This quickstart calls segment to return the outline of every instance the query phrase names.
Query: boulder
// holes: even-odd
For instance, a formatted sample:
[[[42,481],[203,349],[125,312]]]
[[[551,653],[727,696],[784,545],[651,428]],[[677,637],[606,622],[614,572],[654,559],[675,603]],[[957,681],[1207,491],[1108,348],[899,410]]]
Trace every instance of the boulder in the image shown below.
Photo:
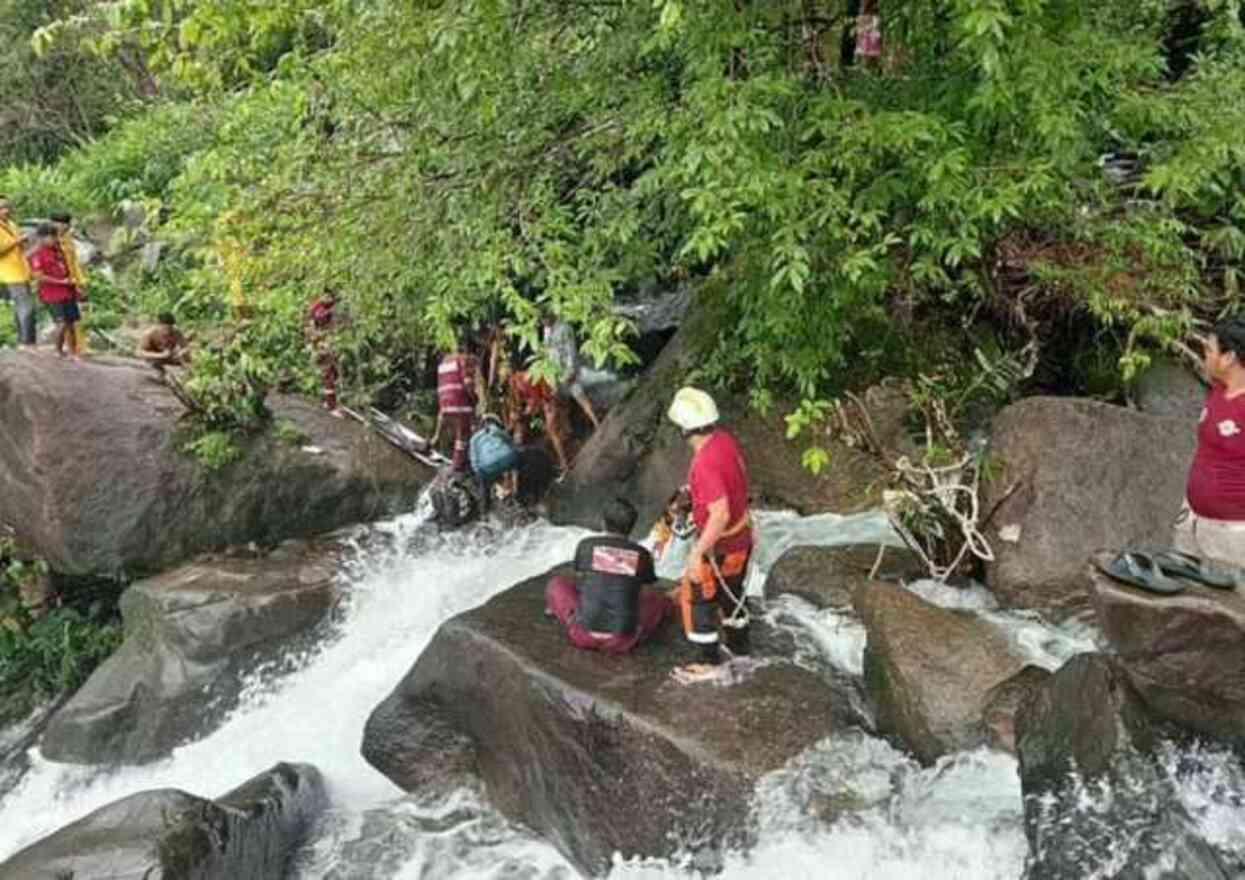
[[[1034,665],[1026,665],[1016,674],[990,689],[986,696],[983,718],[987,734],[987,742],[992,748],[1012,753],[1016,752],[1015,720],[1020,708],[1051,675],[1048,670]]]
[[[1200,416],[1208,391],[1204,383],[1183,362],[1172,359],[1161,359],[1138,377],[1133,392],[1137,407],[1141,412],[1156,416],[1178,419],[1187,424],[1196,424]]]
[[[53,717],[44,735],[42,751],[54,761],[100,764],[136,764],[163,757],[182,742],[203,737],[236,706],[244,678],[261,663],[281,657],[312,636],[312,629],[325,618],[335,600],[336,545],[297,542],[277,548],[269,557],[205,559],[135,584],[122,595],[125,641]]]
[[[1195,880],[1226,880],[1229,876],[1213,847],[1199,837],[1193,820],[1173,792],[1172,783],[1148,754],[1162,731],[1153,727],[1114,660],[1095,653],[1075,656],[1033,692],[1017,714],[1016,733],[1026,828],[1031,852],[1026,880],[1063,880],[1074,876],[1139,880],[1154,876]]]
[[[412,507],[432,474],[359,425],[333,418],[309,401],[276,395],[269,400],[277,423],[289,423],[295,431],[269,430],[243,440],[241,459],[212,472],[182,450],[191,436],[180,405],[151,368],[127,360],[102,357],[78,364],[39,354],[0,353],[0,504],[0,519],[57,572],[73,575],[139,575],[161,570],[204,551],[252,541],[264,544],[325,532],[342,525],[383,517]]]
[[[1245,596],[1236,591],[1221,591],[1195,584],[1176,596],[1158,596],[1117,582],[1095,571],[1090,574],[1094,607],[1103,635],[1118,658],[1123,675],[1153,714],[1197,732],[1245,746]]]
[[[1156,417],[1090,400],[1034,397],[1009,406],[995,420],[987,470],[990,476],[983,489],[983,511],[994,511],[985,532],[996,558],[986,566],[987,584],[1004,606],[1037,609],[1058,618],[1089,607],[1089,584],[1084,562],[1093,551],[1131,546],[1169,546],[1173,521],[1181,506],[1188,469],[1195,447],[1196,423]]]
[[[17,853],[0,866],[0,880],[147,880],[151,878],[194,878],[198,880],[238,880],[242,878],[279,878],[285,876],[286,861],[326,802],[323,781],[314,766],[281,763],[213,802],[173,788],[142,792],[106,805]]]
[[[923,763],[931,763],[944,754],[973,748],[988,741],[984,715],[991,690],[1020,671],[1024,664],[998,629],[971,612],[943,609],[928,602],[901,586],[876,582],[856,594],[855,607],[865,626],[867,639],[864,656],[865,686],[874,708],[878,732],[896,739]]]
[[[671,680],[670,669],[694,658],[673,621],[629,657],[615,657],[574,649],[557,622],[543,616],[546,574],[502,592],[485,605],[445,622],[404,680],[367,720],[362,749],[365,759],[401,787],[411,792],[435,783],[448,769],[478,773],[492,802],[503,814],[540,832],[588,874],[605,874],[614,852],[663,857],[680,850],[748,845],[752,831],[746,817],[756,781],[836,730],[859,720],[849,700],[820,678],[780,655],[773,630],[758,621],[752,638],[758,659],[732,661],[732,683],[683,686]]]
[[[637,505],[640,529],[647,529],[662,512],[671,494],[686,481],[691,449],[665,414],[673,395],[702,358],[705,340],[716,336],[711,317],[703,309],[695,310],[628,395],[607,414],[598,430],[583,445],[567,478],[552,489],[549,510],[554,523],[599,528],[602,504],[619,494]],[[807,513],[829,511],[848,513],[879,507],[885,475],[882,465],[862,451],[831,443],[831,461],[816,478],[802,466],[803,444],[787,440],[784,414],[789,408],[778,402],[766,416],[749,409],[745,395],[729,395],[714,391],[724,424],[736,434],[746,453],[755,504]]]
[[[769,599],[786,594],[796,595],[820,608],[851,608],[856,589],[865,589],[872,580],[889,581],[910,581],[926,576],[927,572],[917,555],[908,549],[875,543],[860,543],[835,546],[797,546],[788,550],[775,562],[765,582],[764,595]]]

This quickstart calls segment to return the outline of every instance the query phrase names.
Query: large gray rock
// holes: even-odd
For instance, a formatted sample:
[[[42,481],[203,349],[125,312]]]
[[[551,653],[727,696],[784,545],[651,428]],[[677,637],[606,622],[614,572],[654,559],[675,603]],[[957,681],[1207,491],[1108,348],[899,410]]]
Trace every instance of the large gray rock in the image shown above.
[[[988,586],[1006,606],[1037,609],[1059,618],[1087,607],[1090,599],[1085,563],[1092,551],[1130,546],[1169,546],[1172,523],[1179,510],[1195,445],[1196,423],[1148,416],[1128,409],[1081,399],[1034,397],[1008,407],[995,420],[989,455],[990,480],[983,489],[983,511],[995,509],[986,534],[997,558],[986,566]]]
[[[570,647],[559,623],[543,617],[545,576],[536,577],[502,593],[483,606],[445,622],[406,678],[369,718],[361,748],[367,761],[409,792],[437,784],[447,772],[473,772],[483,779],[491,802],[506,815],[540,832],[589,874],[605,873],[613,853],[667,856],[679,849],[748,844],[751,833],[746,817],[756,781],[831,733],[858,720],[849,700],[821,678],[775,655],[774,633],[762,624],[754,635],[755,650],[770,662],[744,666],[739,679],[729,686],[710,684],[681,686],[670,679],[671,668],[693,658],[673,623],[629,657],[611,657]]]
[[[1216,850],[1198,835],[1194,821],[1174,794],[1171,781],[1149,755],[1162,731],[1154,727],[1112,659],[1087,653],[1071,659],[1020,707],[1016,730],[1026,829],[1031,851],[1026,880],[1064,880],[1075,877],[1132,880],[1155,877],[1194,880],[1224,880],[1236,874],[1225,868]]]
[[[1183,362],[1171,359],[1160,359],[1137,378],[1134,395],[1138,409],[1150,415],[1178,419],[1188,424],[1197,423],[1209,389]]]
[[[983,745],[988,739],[984,716],[993,688],[1019,672],[1024,665],[997,628],[970,612],[939,608],[900,586],[878,582],[856,593],[855,606],[867,630],[864,666],[866,689],[875,709],[878,732],[895,738],[924,763],[931,763],[942,755]]]
[[[162,757],[181,743],[205,736],[236,704],[245,676],[265,661],[276,659],[301,643],[326,616],[335,599],[335,546],[298,543],[280,548],[267,558],[202,560],[131,586],[121,598],[126,637],[121,647],[98,668],[82,688],[53,717],[43,738],[43,754],[56,761],[101,764],[134,764]]]
[[[889,581],[906,581],[918,579],[928,574],[919,557],[909,549],[872,543],[831,546],[796,546],[785,552],[773,566],[766,580],[764,594],[767,599],[787,594],[798,596],[819,607],[850,608],[857,589],[867,589],[872,580]]]
[[[281,880],[285,875],[286,863],[326,801],[322,779],[314,766],[280,764],[213,802],[172,788],[137,793],[101,808],[17,853],[0,866],[0,880],[239,880]]]
[[[664,415],[674,394],[700,360],[707,340],[716,337],[712,316],[703,309],[696,309],[623,401],[609,411],[600,428],[584,443],[567,478],[553,488],[549,498],[551,518],[557,523],[599,528],[603,503],[616,496],[626,497],[637,506],[639,528],[647,530],[660,514],[671,494],[686,481],[691,449]],[[816,478],[802,466],[803,443],[786,440],[785,404],[778,402],[766,416],[750,410],[745,397],[714,393],[725,425],[736,434],[745,449],[754,501],[761,506],[793,509],[805,514],[825,511],[856,512],[878,506],[885,474],[878,462],[861,451],[833,443],[830,463]]]
[[[245,439],[242,459],[213,472],[181,450],[190,438],[181,406],[150,368],[121,359],[95,358],[83,364],[63,362],[50,355],[0,354],[0,519],[57,572],[73,575],[139,575],[160,570],[203,551],[252,541],[271,544],[410,509],[432,474],[357,424],[331,417],[311,402],[274,395],[270,402],[276,418],[290,423],[322,452],[310,453],[270,431]]]
[[[1245,746],[1245,596],[1235,591],[1226,592],[1194,584],[1176,596],[1158,596],[1116,582],[1094,570],[1091,576],[1094,608],[1105,638],[1118,657],[1123,674],[1153,714],[1192,730]]]

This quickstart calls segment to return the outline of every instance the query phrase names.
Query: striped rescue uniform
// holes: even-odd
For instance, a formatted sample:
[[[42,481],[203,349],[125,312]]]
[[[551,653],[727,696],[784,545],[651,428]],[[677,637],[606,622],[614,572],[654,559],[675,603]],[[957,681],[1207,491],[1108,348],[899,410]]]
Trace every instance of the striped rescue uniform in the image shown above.
[[[443,421],[449,423],[454,432],[453,469],[458,472],[465,472],[468,468],[468,444],[472,429],[476,399],[474,378],[476,371],[475,359],[465,354],[451,354],[444,357],[438,367],[438,409]]]

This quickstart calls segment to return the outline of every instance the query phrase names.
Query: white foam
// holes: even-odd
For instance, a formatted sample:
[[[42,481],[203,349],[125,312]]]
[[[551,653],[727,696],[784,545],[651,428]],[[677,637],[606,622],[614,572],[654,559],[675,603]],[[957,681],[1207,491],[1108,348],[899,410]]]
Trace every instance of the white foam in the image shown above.
[[[221,728],[154,765],[104,772],[55,764],[34,755],[34,767],[17,790],[0,804],[0,858],[116,798],[149,788],[173,786],[206,796],[217,796],[278,761],[307,761],[321,768],[328,784],[332,806],[296,862],[293,880],[412,880],[426,877],[566,880],[576,874],[551,845],[501,817],[476,792],[462,791],[425,800],[402,794],[358,755],[366,717],[407,672],[442,621],[569,557],[584,532],[541,524],[485,541],[481,530],[429,539],[413,517],[384,526],[384,539],[347,572],[348,613],[340,636],[304,659],[301,669],[274,683],[256,675],[241,706]],[[733,880],[782,877],[887,880],[954,877],[966,880],[1015,880],[1022,875],[1026,851],[1015,760],[986,749],[949,756],[925,769],[880,739],[848,730],[829,738],[760,783],[749,823],[759,836],[749,853],[727,853],[720,876]],[[962,590],[918,583],[912,589],[938,604],[971,610],[998,626],[1028,658],[1050,668],[1093,644],[1093,628],[1076,622],[1055,628],[1035,615],[998,611],[981,588]],[[765,513],[758,518],[762,539],[749,589],[758,593],[774,561],[792,545],[895,541],[881,515],[800,517]],[[799,634],[807,659],[859,674],[865,631],[849,612],[820,611],[794,596],[771,604],[771,617]],[[1216,844],[1245,851],[1239,768],[1225,759],[1179,778],[1181,797]],[[686,859],[617,859],[610,880],[669,880],[697,875]],[[676,556],[665,560],[666,569],[682,567]]]

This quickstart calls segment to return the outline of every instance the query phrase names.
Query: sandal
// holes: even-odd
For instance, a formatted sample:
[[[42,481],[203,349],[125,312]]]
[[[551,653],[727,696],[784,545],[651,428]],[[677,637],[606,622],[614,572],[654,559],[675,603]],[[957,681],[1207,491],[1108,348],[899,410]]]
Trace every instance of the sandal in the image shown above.
[[[1182,592],[1187,588],[1184,583],[1166,577],[1153,557],[1148,554],[1139,552],[1121,552],[1105,563],[1095,558],[1094,565],[1102,572],[1115,580],[1161,595],[1174,595]]]
[[[1215,589],[1234,590],[1241,575],[1241,571],[1230,566],[1184,552],[1169,550],[1153,554],[1153,562],[1166,574],[1195,581]]]

